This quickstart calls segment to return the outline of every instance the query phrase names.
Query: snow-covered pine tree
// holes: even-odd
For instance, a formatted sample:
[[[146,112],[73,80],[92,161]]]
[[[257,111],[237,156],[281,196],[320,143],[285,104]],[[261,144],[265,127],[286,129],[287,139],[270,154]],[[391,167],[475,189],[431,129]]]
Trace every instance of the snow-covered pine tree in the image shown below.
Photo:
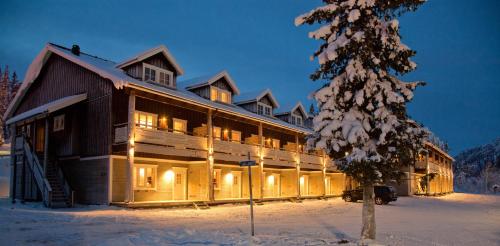
[[[295,22],[297,26],[305,24],[320,24],[320,28],[310,33],[308,37],[322,41],[321,45],[311,58],[317,58],[320,66],[310,77],[314,80],[326,80],[325,85],[314,93],[314,97],[318,104],[319,112],[314,119],[314,133],[308,141],[308,147],[323,149],[334,159],[343,159],[338,164],[341,170],[359,182],[364,189],[361,240],[375,239],[374,183],[401,178],[401,167],[414,162],[423,145],[427,131],[408,117],[405,104],[413,98],[413,90],[424,82],[402,82],[397,76],[405,74],[415,69],[417,65],[409,59],[416,53],[401,42],[397,17],[406,12],[415,10],[425,0],[323,0],[324,5],[296,18]]]

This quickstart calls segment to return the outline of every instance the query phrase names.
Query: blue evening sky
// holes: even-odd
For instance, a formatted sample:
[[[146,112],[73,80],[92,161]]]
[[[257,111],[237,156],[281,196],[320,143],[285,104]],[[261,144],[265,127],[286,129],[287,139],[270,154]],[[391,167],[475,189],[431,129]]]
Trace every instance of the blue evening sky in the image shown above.
[[[158,44],[166,44],[186,72],[183,79],[215,72],[222,69],[227,69],[243,92],[270,87],[282,105],[300,100],[309,108],[308,94],[317,88],[320,84],[311,82],[308,77],[318,64],[308,59],[318,44],[306,37],[310,27],[295,27],[292,22],[296,16],[318,5],[319,0],[245,1],[218,0],[208,1],[183,0],[175,1],[132,1],[128,2],[95,0],[79,1],[24,1],[2,0],[0,6],[0,66],[7,64],[22,77],[30,63],[47,41],[67,46],[80,44],[82,51],[112,60],[119,61]],[[498,73],[500,69],[500,18],[497,11],[500,7],[500,1],[442,0],[431,0],[414,13],[409,13],[400,19],[403,42],[418,52],[415,60],[420,66],[405,79],[425,80],[429,85],[418,90],[409,110],[412,117],[426,125],[442,139],[448,141],[453,154],[463,149],[488,142],[500,135],[500,86]]]

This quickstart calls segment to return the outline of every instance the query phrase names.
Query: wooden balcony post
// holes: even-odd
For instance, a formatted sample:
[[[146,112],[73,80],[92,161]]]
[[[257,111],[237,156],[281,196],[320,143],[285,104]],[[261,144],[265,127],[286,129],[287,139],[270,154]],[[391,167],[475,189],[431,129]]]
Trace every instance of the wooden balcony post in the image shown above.
[[[12,199],[12,203],[15,203],[16,195],[16,187],[17,179],[16,181],[17,175],[17,158],[18,158],[16,146],[17,146],[16,128],[15,124],[13,124],[9,127],[11,127],[11,161],[10,159],[11,165],[11,172],[10,176],[11,186],[10,195]],[[24,149],[24,137],[22,143]],[[20,158],[24,158],[24,155],[23,157]]]
[[[263,126],[262,122],[259,122],[258,132],[259,142],[259,167],[260,187],[260,199],[262,200],[264,197],[264,183],[265,179],[264,174],[264,143],[263,130]]]
[[[134,201],[133,173],[134,167],[135,143],[135,99],[136,101],[135,95],[135,91],[131,90],[129,95],[128,112],[128,130],[127,153],[127,181],[126,196],[125,201],[128,203],[133,203]]]
[[[300,155],[299,138],[298,134],[295,135],[296,149],[296,165],[297,183],[297,199],[299,199],[301,198],[300,185],[300,159],[301,159]]]
[[[430,195],[430,181],[429,176],[430,172],[429,167],[429,152],[427,149],[426,154],[425,160],[426,164],[426,195]]]
[[[213,151],[214,153],[213,144],[213,127],[212,120],[213,114],[212,109],[208,109],[207,118],[207,161],[208,183],[208,199],[209,201],[213,201],[215,200],[214,191],[214,160]]]

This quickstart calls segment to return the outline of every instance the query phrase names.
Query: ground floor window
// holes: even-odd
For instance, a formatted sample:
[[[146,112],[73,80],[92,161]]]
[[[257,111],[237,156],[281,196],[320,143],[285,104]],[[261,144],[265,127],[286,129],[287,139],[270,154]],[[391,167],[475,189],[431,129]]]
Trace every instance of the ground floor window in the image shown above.
[[[157,178],[157,165],[135,164],[134,167],[133,177],[134,185],[134,190],[156,190]]]

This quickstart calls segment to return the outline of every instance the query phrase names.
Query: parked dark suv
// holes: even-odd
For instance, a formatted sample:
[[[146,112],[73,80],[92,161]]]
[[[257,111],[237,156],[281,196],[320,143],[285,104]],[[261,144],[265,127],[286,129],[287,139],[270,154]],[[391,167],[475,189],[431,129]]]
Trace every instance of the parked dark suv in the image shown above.
[[[392,201],[396,201],[397,199],[397,195],[395,189],[391,186],[380,185],[376,185],[375,187],[374,185],[375,199],[375,203],[378,205],[387,204]],[[363,187],[359,187],[353,190],[345,191],[344,190],[342,197],[346,202],[355,202],[358,200],[363,200]]]

